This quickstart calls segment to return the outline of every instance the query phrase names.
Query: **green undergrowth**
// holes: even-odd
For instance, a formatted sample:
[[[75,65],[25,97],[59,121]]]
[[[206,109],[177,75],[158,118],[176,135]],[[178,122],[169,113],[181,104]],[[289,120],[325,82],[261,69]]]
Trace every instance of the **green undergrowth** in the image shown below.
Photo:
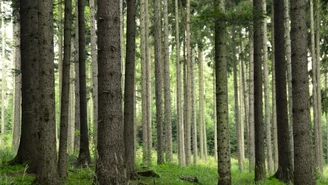
[[[207,161],[203,160],[198,160],[198,166],[193,166],[193,159],[191,159],[191,165],[187,167],[178,165],[177,162],[176,156],[174,156],[174,163],[169,163],[160,165],[156,165],[156,156],[154,152],[151,166],[146,168],[142,163],[141,153],[137,151],[137,157],[136,161],[137,165],[137,171],[142,171],[151,170],[160,176],[158,177],[139,177],[139,179],[129,182],[129,185],[190,185],[194,184],[209,185],[213,185],[217,184],[218,177],[217,172],[217,163],[212,156]],[[26,165],[8,165],[7,162],[13,158],[14,154],[6,150],[4,151],[0,151],[0,185],[29,185],[35,180],[35,175],[26,173],[28,166]],[[68,171],[68,178],[62,181],[64,185],[92,185],[95,175],[94,167],[82,168],[75,168],[73,164],[77,157],[74,156],[69,156],[68,160],[69,164]],[[247,163],[243,164],[246,169],[241,173],[238,169],[237,161],[232,158],[232,185],[253,185],[254,173],[248,173]],[[269,179],[269,175],[267,180],[257,184],[262,185],[285,185],[276,179]],[[328,176],[317,174],[317,185],[328,185]],[[196,177],[200,183],[191,183],[180,179],[180,176]],[[328,166],[326,166],[323,174],[328,174]]]

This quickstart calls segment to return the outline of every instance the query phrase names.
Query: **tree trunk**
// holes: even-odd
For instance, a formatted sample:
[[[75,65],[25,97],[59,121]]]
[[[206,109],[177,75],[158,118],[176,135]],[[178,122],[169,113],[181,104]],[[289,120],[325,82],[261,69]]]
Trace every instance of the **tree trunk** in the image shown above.
[[[191,93],[191,118],[192,132],[192,136],[193,142],[192,140],[193,162],[194,166],[197,166],[198,160],[197,161],[198,156],[197,137],[197,128],[196,109],[196,93],[197,92],[193,91]],[[195,61],[195,55],[193,51],[191,63],[192,67],[191,74],[191,89],[195,89],[196,88],[195,81],[195,69],[194,65]]]
[[[241,172],[243,169],[243,164],[241,152],[242,143],[241,142],[241,123],[240,119],[239,102],[238,85],[237,72],[237,66],[235,46],[236,35],[235,32],[235,26],[232,26],[232,32],[231,36],[232,42],[232,51],[233,69],[233,73],[234,93],[234,107],[235,119],[236,133],[237,145],[238,167]]]
[[[217,107],[216,111],[217,117],[217,126],[218,138],[218,176],[219,174],[218,184],[227,185],[231,185],[231,170],[230,147],[229,145],[230,141],[230,133],[228,117],[228,98],[227,85],[228,87],[227,78],[227,70],[226,47],[226,26],[225,21],[216,19],[215,24],[215,67],[216,71],[215,72],[217,81],[216,82],[216,95]],[[215,0],[215,7],[219,8],[223,14],[225,11],[225,0]]]
[[[1,149],[5,150],[5,108],[6,110],[5,104],[6,88],[7,90],[6,78],[7,74],[6,73],[6,54],[5,50],[6,48],[6,44],[5,39],[6,41],[5,29],[6,27],[4,21],[5,18],[3,14],[1,17],[1,23],[2,31],[1,35],[2,39],[2,50],[1,54],[2,58],[2,78],[1,86],[2,84],[1,97],[1,132],[0,145]],[[1,12],[4,12],[4,3],[2,0],[1,5]]]
[[[71,55],[70,74],[70,86],[69,105],[69,115],[68,136],[68,152],[69,154],[73,154],[74,150],[75,129],[75,87],[74,83],[75,79],[74,66],[74,57],[71,56],[75,54],[74,53],[73,51]],[[75,47],[74,41],[76,40],[72,39],[71,40],[71,48],[74,47]]]
[[[217,123],[217,106],[216,102],[217,104],[216,97],[216,76],[215,72],[216,70],[214,65],[213,70],[213,114],[214,130],[214,154],[215,160],[218,160],[218,140]]]
[[[32,173],[36,172],[39,160],[37,155],[38,151],[37,147],[39,142],[38,134],[39,120],[39,109],[40,95],[38,91],[39,87],[39,80],[29,80],[32,79],[39,79],[39,69],[38,56],[39,50],[38,43],[38,20],[34,17],[38,17],[37,11],[32,11],[38,9],[37,2],[33,1],[22,0],[20,3],[20,19],[21,31],[20,35],[21,41],[22,88],[22,122],[20,142],[17,154],[12,162],[20,164],[21,163],[28,162],[29,167],[28,171]],[[31,39],[36,37],[37,39]]]
[[[306,12],[306,0],[291,0],[291,46],[292,56],[292,80],[293,84],[292,88],[293,96],[293,114],[294,148],[294,185],[301,185],[306,184],[311,185],[315,185],[315,173],[312,155],[312,146],[310,117],[309,106],[309,91],[307,71],[307,41]]]
[[[265,108],[265,112],[266,138],[266,148],[268,172],[271,174],[274,172],[273,169],[272,148],[271,141],[271,123],[270,106],[269,99],[270,101],[269,88],[269,80],[268,57],[267,40],[268,42],[267,33],[267,19],[264,19],[263,24],[263,64],[264,76],[263,74],[264,80],[264,92]],[[263,13],[266,14],[266,0],[263,0]]]
[[[284,17],[284,0],[276,1],[275,0],[274,7],[275,12],[274,17],[274,26],[275,58],[275,71],[276,91],[277,123],[278,145],[278,154],[279,158],[277,171],[275,175],[278,179],[286,183],[288,183],[292,180],[293,176],[292,171],[292,161],[291,152],[289,127],[288,120],[287,95],[286,84],[286,69],[284,32],[285,34]]]
[[[95,4],[94,0],[89,0],[90,6],[90,21],[91,27],[90,25],[91,43],[91,50],[92,70],[92,87],[93,113],[93,118],[92,122],[93,122],[94,141],[96,141],[97,135],[98,112],[98,73],[97,54],[97,46],[96,42],[97,38],[96,33],[96,22],[95,13],[96,9],[95,8]]]
[[[90,153],[89,148],[88,124],[87,119],[87,102],[86,97],[87,99],[86,88],[86,66],[85,41],[85,30],[84,7],[84,1],[82,0],[78,0],[78,13],[79,43],[79,76],[80,98],[80,147],[78,160],[77,162],[78,166],[82,166],[89,165],[91,161]]]
[[[254,22],[253,26],[254,30],[254,103],[254,117],[255,139],[255,182],[258,182],[264,180],[266,176],[265,160],[264,143],[264,127],[262,109],[263,111],[262,92],[262,60],[263,38],[263,31],[262,29],[263,21],[261,17],[263,13],[259,14],[258,12],[262,12],[263,3],[262,0],[253,0],[254,14]]]
[[[154,34],[155,50],[155,73],[156,103],[156,113],[157,135],[157,164],[161,164],[164,163],[164,148],[163,133],[162,106],[162,88],[163,90],[162,83],[162,61],[161,50],[162,52],[161,39],[161,4],[160,0],[157,0],[153,3],[155,3],[155,7],[154,12],[155,16],[155,20],[154,24],[155,28]]]
[[[14,152],[17,152],[19,145],[19,139],[21,132],[21,95],[22,97],[21,90],[22,83],[21,74],[21,61],[20,40],[20,26],[19,19],[20,19],[18,6],[17,8],[15,5],[13,12],[14,12],[14,22],[13,27],[14,33],[13,31],[14,45],[14,59],[15,66],[14,70],[15,70],[14,74],[15,80],[14,110],[13,133],[13,139],[12,144]]]
[[[125,152],[126,174],[126,179],[131,179],[135,174],[135,161],[136,155],[135,150],[135,131],[134,133],[135,125],[135,96],[134,98],[135,93],[134,89],[135,79],[135,57],[136,45],[135,41],[136,37],[136,0],[127,0],[127,21],[126,58],[125,73],[124,108],[124,136]]]
[[[99,184],[126,184],[126,179],[124,159],[124,129],[122,113],[122,108],[121,63],[120,20],[120,5],[119,1],[113,1],[110,3],[106,0],[98,0],[98,33],[99,37],[98,42],[98,57],[99,71],[98,76],[99,82],[98,86],[99,98],[98,114],[99,112],[98,135],[97,137],[98,141],[97,147],[98,155],[96,166],[96,173]]]
[[[181,71],[180,58],[180,50],[179,31],[179,15],[178,0],[175,0],[175,25],[176,25],[175,29],[176,35],[175,34],[176,46],[176,70],[177,98],[177,120],[178,128],[177,126],[178,139],[177,137],[178,143],[178,160],[180,165],[184,165],[184,154],[183,150],[184,146],[184,133],[182,115],[182,97],[181,93],[182,89]]]
[[[77,152],[79,151],[80,145],[80,119],[80,84],[79,65],[79,47],[80,49],[79,42],[79,24],[78,19],[79,21],[78,12],[78,8],[79,10],[78,4],[78,0],[75,0],[75,46],[75,54],[74,58],[75,64],[75,123],[74,142],[74,151]]]
[[[198,73],[199,79],[199,132],[200,150],[200,158],[203,159],[205,155],[205,147],[206,143],[203,141],[205,140],[204,129],[205,125],[204,124],[204,95],[205,97],[204,90],[204,84],[203,65],[203,50],[202,52],[203,47],[202,43],[198,43],[198,69],[199,75]]]
[[[241,136],[241,153],[242,161],[244,161],[245,157],[245,148],[244,133],[245,123],[247,126],[248,120],[248,109],[247,105],[248,99],[246,87],[245,70],[244,62],[244,58],[243,51],[244,53],[243,45],[242,34],[240,31],[240,55],[239,53],[240,59],[240,85],[241,83],[240,93],[241,111],[243,114],[241,113],[241,117],[243,115],[243,116],[241,120],[241,132],[240,130]]]
[[[66,0],[65,3],[65,9],[64,32],[64,52],[62,80],[61,104],[60,125],[60,141],[59,148],[58,171],[59,175],[62,179],[67,177],[67,143],[68,137],[69,109],[70,103],[69,105],[70,83],[70,71],[71,49],[71,34],[72,16],[71,12],[72,12],[72,0]]]
[[[249,172],[253,172],[254,171],[255,161],[255,144],[254,125],[254,45],[253,32],[253,28],[250,28],[249,35],[249,84],[249,115],[248,120],[249,118],[248,125],[248,131],[247,129],[248,137],[248,147],[249,167]]]
[[[57,163],[56,140],[56,131],[55,108],[55,96],[54,71],[53,30],[53,0],[47,0],[43,1],[38,1],[38,46],[39,51],[38,55],[39,69],[39,82],[40,86],[39,90],[40,98],[40,111],[38,117],[40,121],[38,129],[39,144],[37,148],[38,150],[38,165],[35,182],[39,184],[49,184],[56,185],[62,184],[57,173]]]

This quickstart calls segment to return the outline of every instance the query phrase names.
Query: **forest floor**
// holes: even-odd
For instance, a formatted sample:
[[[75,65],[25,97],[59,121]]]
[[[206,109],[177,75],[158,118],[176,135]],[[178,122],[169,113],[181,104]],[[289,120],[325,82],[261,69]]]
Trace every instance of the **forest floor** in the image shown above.
[[[156,165],[156,156],[153,157],[153,162],[150,168],[146,169],[141,165],[141,153],[137,152],[137,170],[140,171],[150,170],[157,174],[160,177],[141,177],[137,180],[129,182],[129,185],[190,185],[194,184],[205,185],[213,185],[217,184],[217,163],[213,157],[209,157],[207,161],[203,160],[198,160],[198,166],[191,165],[188,167],[182,167],[175,163]],[[36,176],[26,173],[28,166],[24,165],[8,165],[6,162],[13,158],[14,154],[8,151],[0,151],[0,185],[30,185]],[[73,164],[76,159],[74,156],[70,156],[69,159],[68,178],[63,181],[65,185],[92,185],[95,174],[94,167],[84,168],[74,168]],[[238,169],[237,161],[232,158],[232,185],[253,185],[254,173],[248,173],[247,168],[242,173]],[[317,175],[317,185],[328,185],[328,166],[326,166],[323,175]],[[269,179],[269,175],[267,180],[259,184],[262,185],[282,185],[285,184],[280,182],[276,179]],[[197,177],[198,183],[192,183],[180,179],[181,176],[188,177]],[[246,167],[247,164],[243,165]]]

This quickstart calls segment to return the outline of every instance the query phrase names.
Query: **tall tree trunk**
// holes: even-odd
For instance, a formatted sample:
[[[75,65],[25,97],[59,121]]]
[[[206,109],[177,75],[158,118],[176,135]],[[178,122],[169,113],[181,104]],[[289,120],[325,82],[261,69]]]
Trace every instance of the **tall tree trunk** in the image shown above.
[[[264,76],[263,74],[264,80],[264,92],[265,108],[265,112],[266,138],[266,148],[268,172],[271,174],[274,172],[273,167],[272,151],[271,138],[271,123],[270,106],[269,99],[270,101],[269,88],[269,78],[268,59],[267,40],[268,42],[267,33],[267,19],[264,19],[263,24],[263,64]],[[263,12],[265,15],[267,11],[266,8],[266,0],[263,0]]]
[[[254,22],[253,26],[254,30],[254,117],[255,139],[255,182],[258,182],[264,180],[266,176],[265,162],[264,141],[264,129],[263,116],[262,109],[263,111],[262,92],[262,61],[263,37],[263,33],[262,24],[263,26],[262,14],[263,0],[253,0],[253,5],[254,9],[253,13],[254,15]]]
[[[177,120],[178,128],[177,126],[178,139],[177,137],[178,143],[178,160],[180,165],[184,165],[184,154],[183,150],[184,146],[184,133],[182,115],[182,98],[181,94],[182,90],[181,70],[180,59],[180,49],[179,30],[179,15],[178,0],[175,0],[175,25],[176,25],[175,29],[176,35],[175,34],[176,46],[176,70],[177,98]]]
[[[58,63],[59,81],[59,109],[61,106],[61,100],[62,86],[63,70],[63,9],[63,0],[57,0],[58,12],[58,49]]]
[[[286,183],[291,182],[293,177],[292,170],[292,161],[291,152],[289,127],[288,122],[287,94],[286,83],[286,70],[285,49],[284,32],[285,34],[284,15],[284,0],[276,1],[275,0],[274,7],[275,12],[274,17],[274,26],[275,58],[275,73],[276,89],[277,121],[278,145],[278,154],[279,158],[277,171],[275,175],[278,179]]]
[[[311,130],[309,106],[309,91],[307,71],[307,41],[306,12],[306,0],[291,0],[291,34],[292,68],[292,80],[293,84],[292,88],[293,96],[293,114],[294,148],[294,185],[301,185],[306,184],[311,185],[315,185],[315,169],[313,164],[312,151]]]
[[[79,43],[79,76],[80,98],[80,147],[78,161],[78,165],[80,166],[89,165],[91,161],[90,153],[89,148],[88,124],[87,119],[87,102],[86,97],[87,99],[86,88],[86,65],[85,42],[85,30],[84,7],[84,1],[82,0],[78,0],[78,13]]]
[[[163,133],[162,106],[162,74],[161,69],[162,71],[162,58],[161,53],[162,49],[161,42],[161,4],[160,0],[157,0],[153,3],[155,3],[155,10],[154,8],[155,20],[154,25],[156,29],[155,30],[154,34],[155,50],[155,73],[156,103],[156,113],[157,135],[157,164],[161,164],[164,163],[164,148]]]
[[[38,151],[37,147],[39,142],[38,133],[39,122],[40,96],[38,91],[39,87],[39,80],[29,80],[32,79],[39,79],[39,70],[38,55],[39,51],[38,42],[38,19],[34,18],[39,16],[37,12],[32,10],[38,10],[37,2],[34,1],[20,0],[20,20],[21,30],[20,34],[21,42],[21,58],[22,80],[22,122],[20,142],[17,154],[11,163],[21,163],[28,162],[29,167],[28,172],[35,173],[37,169],[37,165],[39,161],[38,156]]]
[[[6,38],[5,28],[6,28],[4,20],[5,18],[3,14],[1,17],[1,24],[2,30],[1,35],[2,39],[2,50],[1,54],[2,58],[2,78],[1,86],[2,84],[1,97],[1,132],[0,145],[1,149],[5,150],[5,108],[6,110],[5,104],[6,88],[7,90],[6,78],[7,74],[6,73],[6,53],[5,51],[6,47],[5,36]],[[4,3],[2,0],[1,5],[1,12],[4,12]]]
[[[226,23],[222,20],[216,19],[215,22],[215,72],[217,81],[216,82],[216,102],[217,107],[216,111],[217,117],[217,126],[218,138],[218,176],[219,174],[218,184],[227,185],[231,185],[231,172],[230,149],[230,136],[228,116],[228,109],[227,74],[226,44]],[[225,13],[225,0],[215,0],[215,6],[223,13]]]
[[[234,104],[235,122],[236,130],[237,148],[238,168],[241,172],[243,169],[243,164],[241,152],[242,143],[241,142],[241,123],[240,119],[239,102],[238,86],[237,71],[237,66],[235,46],[236,35],[235,32],[235,26],[232,26],[232,31],[231,29],[232,35],[231,33],[232,45],[232,51],[233,69],[233,73],[234,93]]]
[[[197,166],[198,160],[198,156],[197,137],[197,128],[196,109],[196,93],[197,92],[193,91],[191,93],[191,117],[192,133],[192,137],[193,141],[192,142],[193,162],[194,166]],[[192,64],[191,77],[191,89],[195,89],[196,88],[195,81],[195,66],[194,68],[195,60],[195,54],[193,51],[192,55],[191,66]]]
[[[243,46],[242,33],[240,33],[240,51],[239,55],[240,59],[240,82],[241,86],[240,91],[241,113],[242,111],[241,116],[243,115],[243,117],[241,119],[241,132],[240,130],[241,136],[241,153],[242,161],[244,161],[245,157],[245,142],[244,137],[245,123],[247,126],[248,120],[248,109],[247,105],[248,99],[246,87],[245,71],[244,58],[243,52],[244,52]]]
[[[170,65],[169,50],[168,35],[169,37],[168,28],[168,0],[164,0],[164,52],[165,50],[164,59],[164,100],[165,98],[164,107],[165,111],[164,117],[166,130],[165,135],[166,135],[165,139],[166,143],[166,150],[165,148],[166,154],[166,161],[168,162],[172,162],[173,158],[172,153],[172,133],[171,112],[171,99],[170,90],[171,92],[170,85]]]
[[[53,0],[38,1],[38,45],[39,51],[38,55],[39,69],[39,82],[40,86],[39,90],[40,96],[40,111],[38,117],[40,121],[39,123],[38,130],[39,144],[37,148],[38,150],[38,165],[35,182],[38,184],[48,184],[57,185],[61,184],[57,170],[56,134],[55,105],[55,95],[54,72],[54,68],[53,31]],[[68,57],[67,61],[69,61]]]
[[[98,45],[99,49],[98,51],[99,77],[98,75],[99,83],[98,87],[99,97],[99,102],[98,111],[99,115],[98,134],[97,138],[98,140],[97,148],[98,152],[98,156],[96,164],[96,173],[99,184],[126,184],[126,177],[124,165],[124,129],[122,113],[122,108],[121,63],[120,20],[121,13],[120,10],[120,1],[113,1],[109,4],[107,0],[98,0],[98,36],[99,34]]]
[[[216,76],[215,72],[216,70],[214,65],[213,70],[213,114],[214,130],[214,154],[215,160],[218,160],[218,140],[217,123],[217,106],[216,102],[217,104],[216,97]]]
[[[20,19],[19,12],[19,8],[15,6],[13,11],[14,13],[13,31],[14,45],[14,58],[13,60],[15,64],[15,70],[14,74],[15,80],[14,108],[13,129],[13,137],[12,144],[14,152],[17,152],[19,145],[19,139],[21,132],[21,95],[22,97],[21,90],[21,81],[22,83],[21,74],[21,61],[20,40],[20,28],[19,17]]]
[[[204,90],[204,86],[203,63],[203,50],[202,52],[203,47],[202,43],[198,43],[198,69],[199,75],[198,73],[199,79],[199,129],[200,153],[200,157],[201,159],[204,158],[205,154],[205,146],[203,145],[207,144],[203,141],[205,140],[204,137],[205,137],[204,132],[204,95],[205,97]],[[194,89],[193,87],[192,89]]]
[[[272,77],[272,125],[273,145],[273,153],[274,167],[274,171],[278,170],[278,146],[277,119],[276,97],[276,87],[275,83],[276,79],[275,72],[275,55],[272,55],[272,72],[273,70]],[[274,27],[274,14],[275,16],[274,9],[274,2],[276,1],[272,1],[271,12],[272,14],[271,19],[272,25],[271,27],[272,31],[271,35],[272,49],[272,53],[275,53],[275,43],[274,39],[275,35]]]
[[[191,63],[191,56],[190,35],[190,0],[186,0],[186,81],[186,87],[185,91],[186,95],[185,103],[186,109],[186,113],[184,121],[185,121],[185,160],[187,166],[189,166],[191,157],[191,112],[190,108],[191,102],[191,68],[192,70]]]
[[[126,174],[127,179],[132,179],[135,173],[135,159],[136,155],[135,150],[135,131],[134,133],[135,125],[135,92],[134,88],[135,80],[135,67],[136,35],[136,0],[127,0],[127,21],[126,58],[125,73],[124,108],[124,136],[125,152]]]
[[[249,172],[253,172],[254,171],[255,161],[255,144],[254,125],[254,45],[253,32],[253,28],[250,28],[249,35],[249,79],[249,104],[248,131],[247,129],[248,137],[248,147],[249,167]]]
[[[75,0],[75,53],[74,57],[75,65],[75,109],[75,123],[74,146],[74,151],[77,152],[79,151],[80,145],[80,119],[80,84],[79,65],[79,47],[80,49],[79,42],[79,24],[78,19],[79,21],[78,12],[78,8],[79,10],[78,3],[79,0]]]
[[[90,25],[91,49],[92,77],[92,89],[93,111],[93,118],[92,122],[93,122],[94,141],[96,141],[97,133],[98,113],[98,73],[97,54],[97,46],[96,42],[97,38],[96,33],[96,25],[95,10],[96,12],[95,4],[94,0],[90,0],[89,2],[90,6]]]
[[[64,52],[62,80],[61,104],[60,113],[61,111],[60,118],[60,141],[59,148],[58,171],[60,178],[67,178],[67,143],[68,137],[69,111],[70,81],[70,71],[71,49],[71,34],[72,16],[71,12],[72,12],[72,0],[66,0],[65,3],[65,9],[64,32]]]
[[[75,78],[74,67],[74,58],[72,55],[74,55],[74,52],[72,52],[71,57],[70,72],[70,83],[69,108],[69,116],[68,114],[69,119],[68,132],[68,152],[69,154],[73,154],[74,150],[75,129],[75,87],[74,82]],[[75,47],[74,41],[76,40],[72,39],[71,40],[71,48],[74,47]]]

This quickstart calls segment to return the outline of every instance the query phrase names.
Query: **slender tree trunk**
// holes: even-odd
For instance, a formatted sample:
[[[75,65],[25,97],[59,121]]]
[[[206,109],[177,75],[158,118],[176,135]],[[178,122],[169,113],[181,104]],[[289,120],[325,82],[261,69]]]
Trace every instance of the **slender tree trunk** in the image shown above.
[[[69,108],[69,115],[68,136],[68,152],[69,154],[73,154],[74,150],[75,129],[75,87],[74,82],[75,78],[74,67],[74,57],[71,56],[75,54],[74,53],[73,51],[71,55],[70,74],[70,83]],[[74,47],[75,47],[74,41],[75,40],[71,39],[71,48]]]
[[[264,19],[263,24],[263,64],[264,76],[263,74],[264,80],[264,92],[265,110],[266,140],[266,148],[268,172],[271,174],[274,172],[273,167],[272,151],[271,138],[271,124],[270,105],[269,101],[270,97],[269,92],[269,78],[268,59],[267,40],[268,42],[267,33],[267,24],[266,19]],[[263,13],[266,14],[266,0],[263,0]]]
[[[176,33],[175,37],[176,43],[176,70],[177,98],[177,121],[178,127],[177,131],[178,135],[177,141],[178,139],[178,160],[180,165],[184,165],[184,154],[183,150],[184,146],[184,134],[182,115],[182,98],[181,94],[182,90],[181,70],[180,59],[180,49],[179,30],[179,15],[178,0],[175,0],[175,22],[176,26],[175,29]]]
[[[247,130],[248,136],[248,148],[249,166],[249,172],[253,172],[254,171],[255,163],[255,150],[254,121],[254,47],[253,30],[254,29],[250,28],[249,37],[249,62],[249,89],[249,115],[248,120],[249,118],[248,125],[248,132]]]
[[[191,93],[191,116],[192,132],[192,136],[193,142],[192,140],[193,154],[193,162],[194,166],[197,166],[198,160],[196,159],[198,159],[197,134],[197,127],[196,108],[196,93],[197,92],[193,91]],[[195,65],[194,67],[195,59],[195,52],[193,52],[192,55],[191,66],[192,64],[191,77],[191,89],[195,89],[196,88],[195,81]]]
[[[59,109],[61,106],[61,101],[62,85],[63,69],[63,9],[63,0],[57,0],[58,12],[58,49],[58,63],[59,81]]]
[[[14,74],[15,80],[14,110],[13,133],[13,139],[12,144],[14,152],[17,152],[19,144],[19,140],[21,129],[21,85],[22,80],[21,77],[21,61],[20,40],[20,30],[19,15],[19,11],[18,7],[15,7],[13,11],[14,11],[14,22],[13,27],[14,33],[13,31],[14,43],[14,58],[13,60],[15,64],[15,70]]]
[[[190,0],[186,0],[186,81],[187,79],[186,84],[187,84],[185,92],[186,94],[185,104],[186,108],[186,113],[184,121],[185,121],[185,160],[187,166],[189,166],[191,157],[191,112],[190,108],[191,102],[191,69],[192,71],[191,62],[191,56],[190,35]]]
[[[90,153],[89,148],[88,124],[87,119],[87,104],[86,97],[87,99],[86,88],[86,68],[85,39],[85,30],[84,7],[84,1],[82,0],[78,0],[78,13],[79,43],[79,76],[80,98],[80,147],[78,161],[78,165],[80,166],[89,165],[91,161]]]
[[[93,118],[92,122],[93,122],[94,141],[96,141],[97,133],[98,113],[98,73],[97,54],[97,47],[96,42],[97,38],[96,33],[96,22],[95,13],[96,9],[95,8],[95,4],[94,0],[90,0],[89,2],[90,6],[90,20],[91,48],[92,77],[92,89],[93,111]]]
[[[313,164],[312,151],[311,130],[309,106],[309,95],[307,69],[307,44],[306,9],[306,0],[291,0],[291,29],[292,73],[292,80],[293,84],[292,88],[293,96],[293,114],[294,148],[294,185],[315,185],[315,169]]]
[[[39,144],[37,148],[38,150],[38,165],[35,183],[40,184],[47,184],[58,185],[62,184],[59,178],[57,170],[56,134],[55,105],[55,95],[54,72],[54,68],[53,31],[53,0],[38,1],[38,43],[39,53],[38,57],[39,67],[39,82],[40,86],[39,90],[40,96],[40,113],[36,116],[40,119],[38,130]]]
[[[156,29],[155,30],[154,34],[155,50],[155,72],[156,100],[156,112],[157,134],[157,164],[161,164],[164,163],[164,149],[163,134],[162,105],[162,74],[161,70],[162,66],[162,61],[161,53],[162,49],[161,42],[161,11],[161,5],[160,0],[157,0],[153,3],[155,3],[155,10],[154,8],[155,20],[154,25]]]
[[[241,172],[243,169],[243,164],[241,152],[242,143],[241,142],[241,126],[239,106],[239,100],[238,87],[237,70],[237,66],[235,46],[236,35],[235,32],[235,26],[232,26],[232,37],[232,51],[233,69],[233,73],[234,93],[234,104],[235,120],[236,130],[237,148],[238,168]]]
[[[217,161],[218,159],[218,136],[217,127],[218,129],[217,124],[217,109],[216,92],[216,76],[215,72],[216,70],[214,65],[213,70],[213,114],[214,130],[214,156]]]
[[[61,104],[60,125],[60,141],[59,148],[58,171],[59,175],[62,179],[67,177],[67,145],[68,137],[69,111],[70,81],[70,70],[71,48],[71,34],[72,16],[71,12],[72,12],[72,0],[65,0],[65,9],[64,32],[64,52],[62,80]]]
[[[326,150],[327,156],[328,154],[328,113],[325,113],[325,116],[326,120],[325,118],[326,122],[326,148],[327,152]],[[327,89],[328,87],[328,73],[325,73],[325,89]],[[327,158],[327,164],[328,162],[328,157]]]
[[[279,158],[277,171],[275,175],[278,179],[288,184],[293,179],[292,166],[292,161],[291,152],[289,127],[288,120],[288,113],[286,81],[286,70],[285,49],[284,32],[285,34],[284,15],[284,0],[279,1],[275,1],[274,6],[275,13],[274,22],[275,28],[274,26],[275,58],[275,73],[276,89],[277,121],[278,145],[278,158]]]
[[[219,177],[218,181],[218,185],[231,185],[231,172],[230,149],[230,136],[228,116],[228,109],[227,74],[226,44],[226,25],[224,21],[217,19],[215,21],[215,72],[217,81],[216,82],[216,102],[217,107],[216,111],[217,117],[217,126],[218,138],[218,173]],[[215,6],[223,13],[225,13],[225,0],[215,0]]]
[[[164,97],[165,101],[164,104],[165,113],[164,117],[166,130],[165,134],[166,136],[165,140],[166,142],[166,161],[168,162],[172,162],[173,158],[172,153],[172,133],[171,112],[171,99],[170,90],[171,92],[170,85],[170,65],[169,50],[168,35],[169,37],[168,28],[168,0],[164,0],[164,52],[165,50],[164,59]]]
[[[241,119],[241,142],[241,151],[242,161],[244,161],[245,157],[245,144],[244,135],[245,123],[247,126],[248,122],[248,109],[247,105],[248,99],[246,87],[245,71],[244,58],[243,52],[244,52],[243,46],[242,33],[240,33],[240,55],[239,53],[240,59],[240,85],[241,83],[240,94],[243,96],[240,96],[241,108],[242,109],[243,107],[243,113],[245,113],[240,115],[243,115],[243,119]]]
[[[1,149],[5,149],[5,108],[6,110],[5,103],[6,91],[7,87],[6,76],[7,76],[6,71],[6,51],[5,53],[6,45],[5,41],[6,39],[5,29],[6,27],[4,21],[5,18],[3,14],[1,17],[1,21],[2,33],[1,32],[2,38],[2,50],[1,54],[2,58],[2,78],[1,86],[2,84],[1,97],[1,132],[0,145]],[[1,5],[1,12],[4,12],[4,3],[2,0]]]
[[[258,12],[261,12],[262,8],[263,2],[262,0],[253,0],[254,14],[254,22],[253,26],[254,30],[254,117],[255,139],[255,182],[258,182],[264,180],[266,176],[265,160],[264,143],[264,130],[263,115],[262,111],[263,109],[262,104],[263,106],[262,97],[262,63],[263,35],[263,31],[260,25],[263,25],[262,14],[262,12],[260,16]]]
[[[201,159],[204,158],[205,154],[204,129],[204,96],[205,96],[204,92],[203,67],[203,56],[202,47],[203,49],[202,43],[198,43],[198,58],[199,84],[199,132],[200,150],[200,157]],[[193,87],[192,89],[194,89]]]
[[[77,152],[79,151],[80,145],[80,135],[81,137],[80,128],[80,119],[81,121],[80,114],[81,114],[80,107],[80,84],[79,65],[79,47],[80,49],[79,42],[79,26],[78,8],[79,10],[78,4],[78,0],[75,0],[75,54],[74,58],[75,64],[75,123],[74,142],[74,151]]]
[[[136,36],[136,0],[127,0],[127,23],[126,56],[125,75],[124,108],[124,136],[125,152],[126,174],[127,179],[131,179],[135,174],[135,160],[136,156],[135,149],[135,134],[134,130],[135,124],[135,93],[134,89],[135,79],[135,60],[136,42],[135,44]]]

